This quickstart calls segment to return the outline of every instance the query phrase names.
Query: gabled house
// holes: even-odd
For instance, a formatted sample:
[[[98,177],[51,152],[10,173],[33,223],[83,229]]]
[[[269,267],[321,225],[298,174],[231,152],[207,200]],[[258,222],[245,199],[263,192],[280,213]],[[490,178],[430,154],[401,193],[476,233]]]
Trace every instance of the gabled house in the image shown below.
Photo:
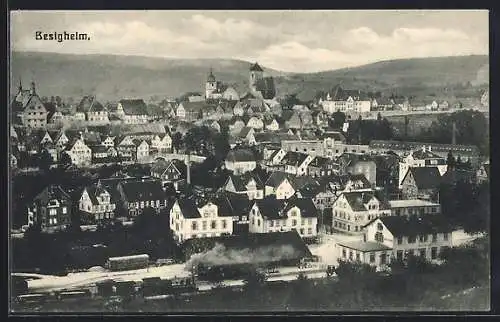
[[[47,124],[47,120],[48,112],[45,106],[36,92],[35,82],[32,82],[30,90],[23,90],[21,82],[19,85],[18,91],[11,105],[12,115],[15,116],[19,116],[20,120],[25,127],[32,128],[45,128]]]
[[[76,111],[79,113],[84,113],[86,116],[86,120],[90,122],[101,123],[109,123],[108,112],[104,106],[96,100],[95,96],[84,96],[78,105]]]
[[[233,114],[236,116],[243,116],[245,111],[243,106],[241,102],[242,101],[238,102],[237,102],[235,106],[233,108]]]
[[[264,126],[264,123],[261,117],[253,116],[251,117],[250,117],[246,125],[248,127],[250,127],[256,130],[256,131],[260,131],[263,130]]]
[[[249,215],[250,209],[252,205],[246,194],[239,194],[226,191],[221,195],[219,196],[216,202],[219,208],[222,213],[233,214],[232,218],[233,226],[233,234],[237,235],[246,234],[249,232]]]
[[[122,161],[131,161],[136,160],[136,157],[137,147],[134,142],[131,136],[117,136],[115,139],[115,147],[118,154],[118,155]]]
[[[296,152],[292,151],[288,151],[285,155],[283,159],[281,160],[280,164],[285,172],[291,174],[299,176],[303,175],[307,175],[308,171],[308,167],[314,158],[314,157],[304,153]]]
[[[415,151],[411,151],[407,156],[403,158],[399,164],[399,184],[401,188],[403,178],[405,177],[407,172],[410,167],[436,167],[439,171],[440,175],[442,175],[446,172],[448,167],[446,161],[446,159],[432,152],[432,147],[424,147],[420,149]]]
[[[296,191],[294,183],[289,175],[285,172],[275,171],[269,177],[265,183],[264,192],[264,196],[276,195],[276,199],[286,199],[290,198],[294,195]]]
[[[179,160],[166,161],[162,159],[158,159],[152,166],[150,171],[152,177],[160,180],[163,187],[164,187],[168,184],[173,184],[176,189],[178,189],[180,183],[185,181],[187,173],[187,168],[185,163]]]
[[[143,99],[123,99],[119,101],[115,114],[119,117],[127,124],[143,124],[148,123],[149,119],[147,106]]]
[[[158,213],[167,206],[167,202],[166,195],[160,182],[156,180],[140,180],[138,181],[127,181],[121,182],[116,186],[120,196],[120,202],[128,217],[133,217],[141,215],[145,208],[152,208]]]
[[[72,163],[78,166],[82,166],[91,164],[92,156],[92,151],[84,142],[82,138],[77,138],[70,142],[67,146],[63,153],[66,153],[71,159]]]
[[[441,176],[437,167],[410,167],[401,184],[403,197],[407,199],[415,199],[434,200],[438,198],[439,186],[441,182]]]
[[[249,200],[258,199],[262,199],[264,195],[264,187],[262,183],[258,177],[250,173],[246,173],[246,174],[238,176],[232,175],[229,176],[222,188],[224,191],[228,191],[237,194],[242,194],[246,195]]]
[[[170,210],[170,228],[177,242],[182,243],[188,239],[211,237],[215,237],[227,235],[232,235],[233,231],[233,214],[229,212],[225,212],[222,210],[232,210],[227,207],[219,207],[219,204],[214,200],[205,200],[201,198],[189,197],[180,197],[174,203]]]
[[[329,176],[333,174],[339,173],[339,166],[332,159],[321,157],[316,156],[309,164],[307,168],[307,175],[315,177],[320,177]]]
[[[256,144],[255,135],[255,129],[247,126],[242,128],[238,136],[239,141],[242,142],[243,142],[249,145],[254,145]]]
[[[112,200],[111,195],[105,188],[98,184],[86,187],[85,187],[79,199],[80,221],[83,224],[90,225],[110,222],[114,219],[116,207],[115,200]]]
[[[273,196],[258,200],[254,202],[249,214],[249,233],[262,233],[283,232],[295,230],[303,238],[312,238],[317,236],[317,211],[311,199],[301,199],[294,197],[287,200],[283,199],[277,199]]]
[[[66,229],[71,223],[71,197],[63,190],[61,186],[55,185],[50,185],[37,195],[29,206],[27,212],[27,222],[28,226],[39,226],[42,232],[51,232]]]
[[[172,140],[171,136],[167,133],[163,134],[155,135],[151,141],[151,143],[150,148],[156,150],[156,152],[161,153],[169,153],[172,149]]]
[[[264,120],[264,129],[267,131],[273,131],[271,132],[278,131],[279,129],[279,124],[276,119],[277,118],[271,117],[265,117]]]
[[[235,149],[230,151],[229,151],[225,159],[225,166],[227,170],[231,171],[236,175],[251,171],[256,168],[256,159],[254,154],[251,150],[245,149]]]
[[[115,136],[108,136],[110,135],[106,136],[102,142],[103,145],[109,148],[115,146]]]
[[[332,216],[333,220],[332,225],[333,229],[356,234],[361,233],[364,225],[365,225],[373,219],[378,217],[391,215],[390,203],[380,194],[369,191],[356,191],[354,192],[343,192],[332,205]]]
[[[452,247],[452,227],[440,216],[427,216],[419,218],[407,218],[403,216],[388,216],[375,219],[368,223],[364,228],[364,234],[363,241],[349,242],[338,242],[340,259],[362,262],[377,267],[377,269],[387,269],[390,263],[396,261],[403,262],[407,260],[409,256],[415,256],[434,263],[440,263],[440,254],[446,249]]]

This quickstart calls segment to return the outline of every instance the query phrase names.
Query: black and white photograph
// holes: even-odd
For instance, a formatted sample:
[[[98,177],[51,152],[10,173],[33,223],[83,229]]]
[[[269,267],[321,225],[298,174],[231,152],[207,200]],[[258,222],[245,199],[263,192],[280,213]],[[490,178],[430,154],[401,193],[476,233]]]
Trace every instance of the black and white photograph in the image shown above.
[[[15,10],[9,11],[8,104],[8,148],[9,312],[14,315],[113,313],[150,313],[166,315],[217,313],[259,314],[316,313],[337,315],[347,312],[487,312],[491,310],[490,227],[490,175],[489,10]]]

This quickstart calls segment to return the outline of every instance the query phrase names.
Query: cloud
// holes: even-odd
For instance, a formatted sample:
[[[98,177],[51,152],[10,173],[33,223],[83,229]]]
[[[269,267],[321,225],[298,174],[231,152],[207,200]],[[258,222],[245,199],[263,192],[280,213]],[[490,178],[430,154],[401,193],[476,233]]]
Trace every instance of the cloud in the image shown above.
[[[341,26],[342,19],[330,19],[327,12],[315,23],[295,13],[288,20],[286,14],[276,15],[266,20],[266,14],[234,15],[230,17],[204,12],[180,12],[162,19],[160,13],[148,20],[148,16],[139,14],[124,16],[112,13],[108,16],[82,15],[74,18],[55,19],[55,12],[49,20],[45,14],[39,21],[33,15],[18,14],[13,17],[11,30],[12,48],[18,50],[52,51],[67,53],[91,53],[159,56],[176,58],[233,58],[257,61],[268,67],[284,71],[301,72],[310,72],[354,66],[381,60],[415,57],[488,54],[488,39],[478,31],[462,30],[459,23],[452,25],[448,22],[440,24],[408,25],[374,30],[369,23],[358,24],[358,20],[348,18],[349,28]],[[45,25],[45,31],[75,31],[89,33],[92,41],[56,43],[49,41],[36,41],[33,33]]]

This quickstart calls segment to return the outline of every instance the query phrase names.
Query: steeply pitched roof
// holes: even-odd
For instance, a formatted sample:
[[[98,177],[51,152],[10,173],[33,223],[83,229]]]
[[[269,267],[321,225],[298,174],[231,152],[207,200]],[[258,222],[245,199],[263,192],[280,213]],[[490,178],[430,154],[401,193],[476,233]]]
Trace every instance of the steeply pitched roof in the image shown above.
[[[257,205],[261,214],[264,218],[271,219],[280,219],[285,217],[283,210],[285,205],[285,199],[278,199],[274,196],[268,196],[264,198],[256,200],[255,202]]]
[[[70,196],[66,193],[62,187],[58,185],[49,185],[38,194],[33,200],[38,201],[44,204],[48,203],[50,200],[55,199],[59,201],[61,201],[70,202],[71,200]]]
[[[281,163],[287,165],[299,166],[300,165],[305,161],[308,156],[308,154],[299,152],[292,151],[288,151],[285,155]]]
[[[439,171],[437,167],[410,167],[403,181],[403,183],[410,172],[412,174],[418,188],[421,189],[431,189],[438,188],[441,181],[441,176]]]
[[[226,161],[235,162],[245,162],[256,161],[256,159],[252,151],[247,149],[237,149],[229,151],[229,152],[226,157]]]
[[[380,203],[380,209],[390,209],[390,205],[388,201],[384,198],[378,198],[374,192],[364,191],[363,192],[357,191],[352,192],[345,192],[342,194],[345,198],[353,210],[354,211],[367,211],[368,209],[366,205],[372,198],[376,198]]]
[[[105,190],[102,186],[93,185],[85,188],[93,205],[98,205],[100,204],[98,198],[96,197],[104,193],[108,193],[109,195],[109,192]]]
[[[257,62],[250,67],[250,71],[256,71],[263,72],[263,70],[259,65]]]
[[[228,179],[230,178],[237,192],[238,191],[245,191],[247,190],[246,186],[252,179],[255,181],[257,189],[262,189],[262,183],[258,177],[249,172],[239,176],[234,175],[230,175]]]
[[[299,208],[301,213],[301,217],[310,218],[315,218],[317,215],[317,211],[315,206],[311,198],[298,198],[295,196],[286,201],[286,204],[284,210],[286,212],[290,210],[291,208],[295,207]]]
[[[126,115],[148,115],[148,109],[146,104],[143,99],[121,99],[120,102]]]
[[[123,190],[125,197],[128,202],[146,201],[155,200],[164,200],[166,197],[160,182],[155,180],[145,180],[143,181],[137,181],[121,182],[120,184]]]
[[[106,110],[104,106],[99,102],[96,100],[94,96],[84,96],[76,108],[77,112],[81,112],[85,113],[90,112],[99,112],[104,111]]]
[[[284,172],[279,171],[275,171],[274,173],[273,171],[265,183],[266,186],[276,187],[280,184],[286,179],[289,179],[288,174]]]
[[[199,212],[194,199],[192,198],[179,198],[177,201],[179,205],[181,211],[185,219],[186,218],[192,219],[195,218],[201,218],[201,214]]]
[[[416,236],[422,234],[430,234],[437,233],[452,232],[452,227],[444,217],[440,216],[423,216],[416,218],[412,217],[408,218],[405,216],[385,216],[380,218],[379,218],[391,233],[395,236]]]

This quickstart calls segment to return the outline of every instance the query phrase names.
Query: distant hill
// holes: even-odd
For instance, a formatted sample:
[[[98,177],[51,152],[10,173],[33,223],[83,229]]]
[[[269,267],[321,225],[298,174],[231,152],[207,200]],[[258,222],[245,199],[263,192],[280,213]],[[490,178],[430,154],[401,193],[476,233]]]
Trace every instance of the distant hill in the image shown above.
[[[88,94],[95,94],[103,100],[107,99],[111,100],[123,97],[140,97],[147,98],[153,95],[168,96],[178,96],[187,92],[204,92],[205,83],[211,66],[217,79],[235,86],[238,91],[243,92],[248,88],[248,71],[252,63],[238,60],[222,59],[170,59],[134,56],[104,55],[77,55],[31,52],[13,52],[11,58],[11,70],[12,76],[11,90],[16,91],[20,77],[27,87],[32,79],[36,81],[38,92],[45,96],[57,95],[64,96],[80,96]],[[265,67],[264,72],[271,76],[276,76],[285,74]]]
[[[383,61],[357,67],[307,74],[294,74],[283,78],[281,86],[294,90],[304,97],[310,96],[318,90],[330,90],[335,84],[342,83],[343,88],[354,88],[371,91],[393,92],[399,95],[426,95],[427,89],[435,92],[455,84],[465,84],[469,82],[476,86],[485,86],[489,83],[487,72],[489,68],[489,58],[485,55],[473,55],[469,56],[438,57],[406,59]],[[422,89],[425,93],[419,93]]]
[[[81,95],[96,94],[101,101],[114,100],[125,97],[141,97],[146,99],[154,95],[162,97],[169,96],[177,97],[186,92],[193,91],[204,91],[204,83],[211,66],[217,79],[232,85],[241,93],[248,89],[248,69],[252,63],[239,60],[223,59],[171,59],[131,56],[107,55],[77,55],[31,52],[13,52],[11,58],[11,91],[15,92],[20,77],[26,87],[33,78],[37,84],[38,92],[43,96],[59,95],[63,97],[73,96],[77,100]],[[475,86],[487,82],[488,56],[460,56],[455,57],[412,59],[385,61],[357,67],[309,74],[296,74],[286,73],[263,67],[267,74],[274,77],[278,96],[295,93],[302,99],[307,100],[312,98],[318,90],[326,90],[341,82],[344,88],[356,88],[372,91],[378,90],[395,92],[403,95],[429,89],[436,90],[451,84],[472,82]]]

